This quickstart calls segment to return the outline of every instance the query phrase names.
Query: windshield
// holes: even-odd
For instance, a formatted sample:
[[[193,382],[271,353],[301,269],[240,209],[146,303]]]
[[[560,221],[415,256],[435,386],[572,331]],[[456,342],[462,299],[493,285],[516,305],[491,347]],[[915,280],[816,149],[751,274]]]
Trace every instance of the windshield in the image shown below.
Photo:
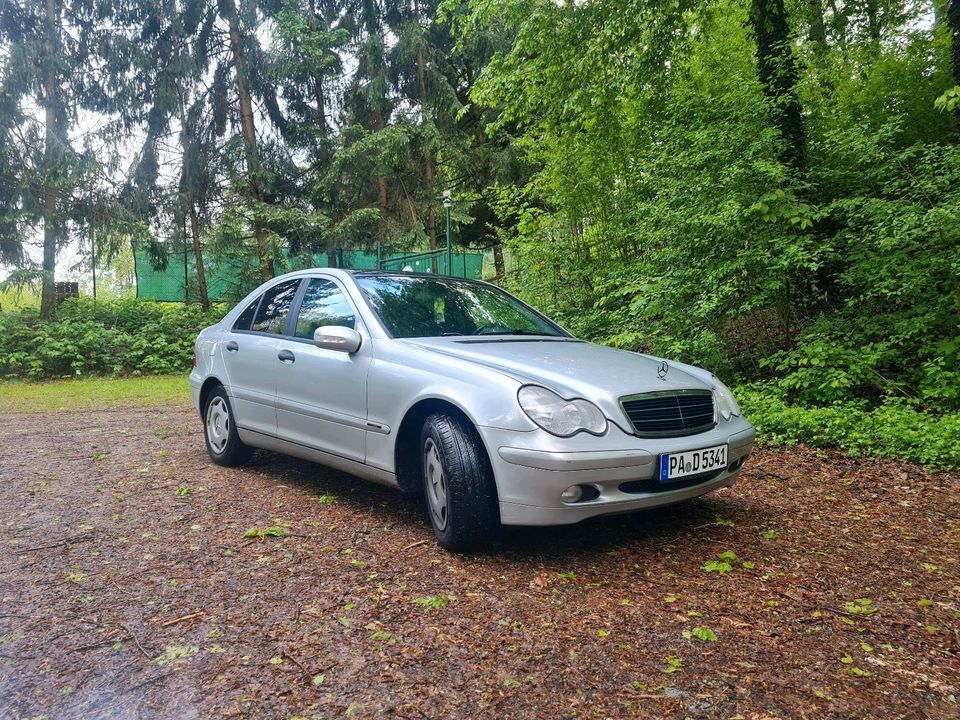
[[[533,335],[559,337],[568,337],[565,332],[533,310],[501,290],[485,284],[448,278],[439,278],[416,276],[357,276],[356,281],[365,293],[373,309],[392,336],[398,338],[431,337],[469,335]]]

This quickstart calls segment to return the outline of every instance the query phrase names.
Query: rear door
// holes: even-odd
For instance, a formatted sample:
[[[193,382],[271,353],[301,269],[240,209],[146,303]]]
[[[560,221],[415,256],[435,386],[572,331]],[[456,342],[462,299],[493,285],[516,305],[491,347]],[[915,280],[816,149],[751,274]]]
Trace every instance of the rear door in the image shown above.
[[[338,281],[328,277],[314,277],[307,281],[297,316],[290,324],[287,336],[280,340],[279,350],[288,358],[277,367],[277,412],[278,434],[283,439],[361,462],[365,460],[367,401],[367,378],[372,358],[371,343],[356,309]],[[355,329],[365,338],[358,351],[352,354],[318,348],[311,342],[316,328],[331,325],[343,326]]]
[[[244,310],[222,342],[221,350],[233,399],[236,422],[239,427],[273,436],[277,431],[276,412],[276,373],[280,338],[285,329],[291,307],[296,296],[301,280],[295,279],[278,283],[267,290]]]

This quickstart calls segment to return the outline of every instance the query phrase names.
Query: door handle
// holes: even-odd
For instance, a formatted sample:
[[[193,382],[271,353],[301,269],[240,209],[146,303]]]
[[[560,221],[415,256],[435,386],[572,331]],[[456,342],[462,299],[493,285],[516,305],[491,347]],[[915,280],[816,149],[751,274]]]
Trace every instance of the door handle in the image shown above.
[[[293,352],[286,349],[284,349],[279,351],[277,356],[280,361],[286,363],[295,363],[295,356]]]
[[[229,341],[225,347],[228,352],[237,352],[239,349],[239,344],[235,341]]]

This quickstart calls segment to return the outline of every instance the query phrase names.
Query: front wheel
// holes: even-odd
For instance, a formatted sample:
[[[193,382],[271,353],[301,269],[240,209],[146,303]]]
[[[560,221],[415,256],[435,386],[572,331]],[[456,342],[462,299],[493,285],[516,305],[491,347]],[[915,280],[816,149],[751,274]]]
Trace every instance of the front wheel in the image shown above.
[[[440,544],[448,550],[461,552],[478,549],[491,543],[495,538],[500,527],[496,490],[492,471],[482,443],[475,430],[467,423],[459,418],[445,414],[433,414],[426,419],[421,435],[421,465],[427,509],[434,532]]]
[[[204,431],[207,450],[212,462],[222,466],[237,466],[245,464],[251,457],[253,449],[242,442],[237,431],[234,415],[225,389],[220,385],[210,393],[204,413]]]

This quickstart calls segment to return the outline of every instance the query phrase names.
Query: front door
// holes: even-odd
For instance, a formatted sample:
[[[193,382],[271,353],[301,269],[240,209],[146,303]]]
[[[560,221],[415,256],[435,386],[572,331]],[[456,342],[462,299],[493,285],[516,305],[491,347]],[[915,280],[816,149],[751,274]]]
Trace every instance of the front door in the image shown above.
[[[357,352],[351,354],[316,347],[312,341],[315,330],[323,326],[337,325],[356,329],[364,336],[361,320],[342,288],[331,278],[316,277],[309,279],[295,323],[279,346],[286,359],[277,366],[277,413],[278,435],[283,439],[360,462],[365,460],[367,400],[367,376],[373,358],[370,341],[363,342]]]

